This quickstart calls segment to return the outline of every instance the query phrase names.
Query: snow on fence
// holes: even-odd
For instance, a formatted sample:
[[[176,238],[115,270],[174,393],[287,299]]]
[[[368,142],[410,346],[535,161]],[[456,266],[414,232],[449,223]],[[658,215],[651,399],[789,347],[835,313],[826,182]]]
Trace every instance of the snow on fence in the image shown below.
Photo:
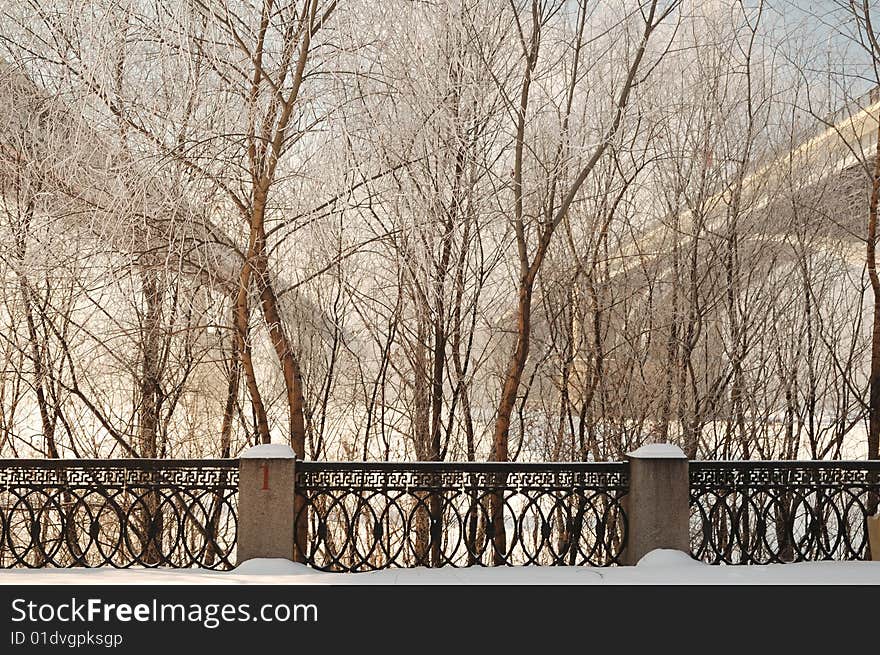
[[[275,523],[296,525],[296,559],[328,571],[364,571],[391,567],[537,564],[604,566],[623,563],[628,540],[627,495],[630,489],[629,463],[386,463],[297,461],[295,465],[295,516]],[[0,567],[154,567],[230,569],[237,564],[239,460],[8,460],[0,460]],[[822,560],[867,559],[866,517],[876,512],[880,489],[880,462],[693,462],[689,463],[690,544],[694,557],[710,563],[759,563]]]

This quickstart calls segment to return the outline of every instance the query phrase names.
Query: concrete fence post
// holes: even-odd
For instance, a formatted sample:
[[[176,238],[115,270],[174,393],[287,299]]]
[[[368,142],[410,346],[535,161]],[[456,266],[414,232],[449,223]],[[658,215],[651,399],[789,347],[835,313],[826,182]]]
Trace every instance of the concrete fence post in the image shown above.
[[[690,554],[689,533],[689,472],[688,459],[679,447],[671,444],[649,444],[627,454],[629,462],[629,490],[626,500],[628,527],[627,545],[623,554],[623,564],[634,565],[647,553],[655,549],[676,549]]]
[[[240,462],[237,549],[237,564],[256,558],[281,558],[292,560],[294,555],[294,499],[295,453],[289,446],[274,444],[254,446],[241,455]]]
[[[880,562],[880,511],[876,516],[869,516],[866,518],[866,522],[868,533],[871,558],[874,561]]]

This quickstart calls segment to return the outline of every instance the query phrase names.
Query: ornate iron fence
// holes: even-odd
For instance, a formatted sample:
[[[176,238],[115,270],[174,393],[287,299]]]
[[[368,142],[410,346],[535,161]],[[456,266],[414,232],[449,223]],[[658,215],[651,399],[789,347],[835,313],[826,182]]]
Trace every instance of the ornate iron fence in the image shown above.
[[[880,486],[880,462],[804,461],[767,462],[762,461],[719,462],[693,461],[690,466],[691,542],[693,555],[708,563],[765,563],[813,560],[856,560],[865,558],[867,543],[865,518],[876,509]]]
[[[298,548],[307,563],[322,570],[361,571],[390,567],[507,564],[558,564],[604,566],[618,563],[626,538],[626,515],[621,501],[629,486],[626,463],[495,464],[479,463],[382,463],[298,462],[296,477],[298,520],[303,529],[298,531]]]
[[[237,527],[238,460],[121,460],[0,460],[0,568],[25,567],[163,566],[232,569]]]
[[[297,547],[305,561],[319,570],[362,571],[389,567],[512,564],[605,566],[619,563],[628,535],[624,500],[629,484],[626,463],[557,463],[549,464],[298,462],[296,471]],[[161,566],[232,569],[237,531],[238,460],[0,460],[0,567]],[[694,462],[690,464],[691,543],[694,556],[710,563],[762,563],[830,559],[848,560],[865,559],[867,547],[865,517],[875,511],[880,497],[880,462]]]

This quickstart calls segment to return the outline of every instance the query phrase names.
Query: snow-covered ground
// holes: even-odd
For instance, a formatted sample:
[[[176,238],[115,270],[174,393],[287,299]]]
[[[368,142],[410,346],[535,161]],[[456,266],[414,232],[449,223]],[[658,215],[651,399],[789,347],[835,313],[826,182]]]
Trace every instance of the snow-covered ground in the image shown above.
[[[550,584],[622,585],[631,584],[699,584],[723,585],[734,584],[880,584],[880,562],[818,562],[753,566],[710,566],[693,560],[682,552],[657,549],[644,557],[636,566],[603,568],[575,567],[504,567],[388,569],[374,572],[351,574],[318,572],[306,566],[279,559],[251,560],[229,572],[170,569],[15,569],[0,572],[0,584],[10,585],[33,584],[105,584],[116,585],[145,584],[207,585],[270,584],[299,585],[351,584],[358,585],[381,584],[385,585]]]

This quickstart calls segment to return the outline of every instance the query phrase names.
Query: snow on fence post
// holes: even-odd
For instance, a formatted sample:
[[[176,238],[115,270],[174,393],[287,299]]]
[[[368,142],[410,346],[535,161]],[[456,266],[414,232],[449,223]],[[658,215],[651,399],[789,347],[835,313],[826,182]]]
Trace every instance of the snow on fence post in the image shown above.
[[[629,461],[629,489],[626,500],[627,504],[628,538],[623,557],[623,564],[635,565],[645,554],[655,549],[675,549],[690,554],[689,533],[689,472],[688,459],[680,448],[671,444],[650,444],[626,454]]]
[[[294,495],[295,453],[288,445],[266,444],[253,447],[242,454],[240,460],[237,550],[237,564],[256,558],[281,558],[292,560],[294,555]]]

